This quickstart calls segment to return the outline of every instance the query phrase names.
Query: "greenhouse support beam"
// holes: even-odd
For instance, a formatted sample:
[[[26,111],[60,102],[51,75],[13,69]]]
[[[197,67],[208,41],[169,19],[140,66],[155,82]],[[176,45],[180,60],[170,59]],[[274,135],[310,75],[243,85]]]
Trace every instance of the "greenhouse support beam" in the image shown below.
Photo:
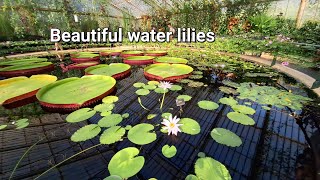
[[[307,0],[301,0],[299,8],[296,19],[296,28],[301,28],[302,24],[302,19],[303,15],[307,2]]]

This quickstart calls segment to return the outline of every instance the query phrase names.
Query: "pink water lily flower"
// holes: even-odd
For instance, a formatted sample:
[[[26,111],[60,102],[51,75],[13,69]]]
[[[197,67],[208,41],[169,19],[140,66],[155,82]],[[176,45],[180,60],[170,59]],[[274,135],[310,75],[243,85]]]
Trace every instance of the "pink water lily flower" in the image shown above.
[[[173,119],[171,114],[168,119],[162,119],[164,120],[160,123],[164,125],[163,129],[166,130],[168,130],[168,135],[173,134],[177,136],[177,133],[182,131],[178,128],[183,124],[177,124],[180,120],[180,118],[177,118],[175,115]]]
[[[169,82],[163,81],[161,81],[159,85],[160,88],[165,89],[170,89],[172,86],[173,85]]]
[[[282,62],[281,64],[284,66],[288,66],[289,64],[289,62]]]

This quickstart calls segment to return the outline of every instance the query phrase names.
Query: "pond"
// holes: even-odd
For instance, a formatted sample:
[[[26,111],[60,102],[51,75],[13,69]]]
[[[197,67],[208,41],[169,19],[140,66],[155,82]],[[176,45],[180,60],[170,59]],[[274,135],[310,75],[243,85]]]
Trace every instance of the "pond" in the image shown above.
[[[315,95],[294,80],[269,68],[237,59],[223,56],[219,57],[197,57],[186,54],[179,56],[194,61],[187,63],[195,69],[190,77],[174,84],[176,89],[170,90],[164,94],[158,91],[153,87],[144,88],[147,84],[152,85],[144,76],[143,66],[132,66],[131,75],[121,80],[117,80],[115,95],[119,98],[111,109],[113,114],[120,114],[122,120],[118,125],[128,130],[123,138],[118,138],[116,143],[108,145],[98,145],[101,134],[106,128],[102,128],[101,132],[98,136],[82,142],[73,142],[69,139],[77,130],[89,124],[98,124],[103,116],[98,112],[87,120],[76,123],[69,123],[65,121],[68,114],[50,113],[43,110],[38,102],[32,103],[9,111],[0,106],[0,124],[9,123],[20,118],[28,118],[30,123],[25,129],[17,130],[13,124],[0,131],[1,171],[2,179],[8,179],[17,162],[30,147],[35,146],[26,154],[13,175],[13,179],[32,179],[42,175],[39,179],[102,179],[110,175],[110,171],[117,172],[113,167],[108,167],[110,161],[116,153],[128,147],[134,147],[138,150],[139,156],[144,156],[144,163],[142,169],[129,179],[175,179],[196,178],[190,174],[205,177],[209,169],[195,169],[201,163],[206,163],[204,156],[213,158],[217,166],[224,172],[228,171],[233,179],[294,179],[299,157],[303,157],[308,145],[304,133],[310,137],[317,129],[312,123],[306,123],[302,130],[297,123],[295,118],[307,116],[295,102],[290,103],[291,109],[287,108],[288,103],[278,102],[273,105],[260,104],[256,102],[274,101],[266,96],[261,98],[260,93],[253,95],[260,86],[265,88],[258,91],[274,91],[265,87],[276,87],[283,90],[283,96],[287,97],[286,90],[315,99]],[[162,132],[162,126],[163,117],[168,118],[169,114],[163,113],[170,113],[184,121],[200,125],[195,125],[189,128],[182,128],[182,132],[178,132],[177,136]],[[57,76],[59,80],[71,77],[82,77],[85,71],[74,69],[62,72],[59,59],[50,55],[49,60],[55,64],[55,69],[51,74]],[[114,57],[109,58],[101,57],[103,63],[113,63],[122,62],[122,58]],[[230,113],[234,111],[243,113],[245,117],[241,121],[233,120]],[[137,138],[129,132],[134,128],[146,132],[140,134]],[[308,105],[309,109],[319,110],[318,102],[313,102]],[[144,123],[151,124],[151,133],[144,127],[136,128],[140,124]],[[65,160],[69,160],[59,166],[41,175],[52,166]],[[134,158],[129,156],[120,162],[127,164],[133,163],[127,159]],[[66,65],[71,63],[68,54],[63,61]],[[144,92],[136,94],[138,89],[148,89],[148,93]],[[228,134],[219,138],[213,138],[215,134]],[[87,150],[73,158],[67,159],[83,150]],[[177,100],[178,95],[185,101],[180,101],[177,107]],[[176,153],[169,147],[173,145],[176,149]],[[153,140],[149,133],[157,137]],[[292,97],[298,102],[301,98]],[[210,58],[209,63],[202,63]],[[276,92],[269,93],[271,97]],[[134,166],[140,166],[137,161]]]

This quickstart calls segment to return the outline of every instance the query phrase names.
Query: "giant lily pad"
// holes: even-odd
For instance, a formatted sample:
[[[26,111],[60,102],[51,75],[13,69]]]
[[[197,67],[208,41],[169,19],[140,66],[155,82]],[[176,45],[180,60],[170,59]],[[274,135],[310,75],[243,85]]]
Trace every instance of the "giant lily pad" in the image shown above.
[[[85,73],[88,75],[102,75],[111,76],[115,78],[116,79],[120,79],[126,77],[131,74],[131,69],[130,65],[125,64],[121,63],[112,63],[109,65],[105,64],[101,64],[96,66],[92,66],[88,68],[85,69]]]
[[[97,54],[89,52],[82,52],[71,56],[71,60],[76,63],[80,63],[90,61],[100,61],[100,57],[99,54]]]
[[[111,114],[106,116],[105,116],[101,119],[99,120],[98,125],[101,127],[110,127],[118,125],[123,119],[121,115],[119,114]]]
[[[100,51],[100,55],[103,56],[110,56],[108,55],[113,56],[119,56],[121,54],[122,50],[118,49],[113,49],[109,50],[104,50]]]
[[[0,68],[0,76],[5,77],[27,76],[49,72],[52,72],[50,71],[54,70],[54,65],[50,62],[38,62],[36,63],[20,64],[8,66],[6,67]]]
[[[66,117],[66,121],[69,122],[74,123],[83,121],[88,119],[95,115],[96,111],[94,110],[89,109],[91,108],[84,108],[77,110],[70,114]]]
[[[40,89],[37,94],[37,98],[42,106],[46,107],[52,111],[61,111],[62,108],[65,111],[70,111],[78,109],[82,107],[88,106],[113,92],[117,80],[109,76],[93,75],[91,76],[83,76],[82,78],[74,77],[61,80],[46,86]]]
[[[152,56],[130,56],[132,57],[128,57],[122,61],[124,62],[124,63],[132,65],[141,65],[152,64],[154,59],[154,57]]]
[[[10,66],[19,65],[28,64],[41,62],[45,62],[49,59],[45,58],[24,58],[26,59],[11,60],[5,61],[1,61],[0,63],[0,67],[6,66]]]
[[[182,64],[171,64],[163,63],[159,63],[157,64],[153,64],[149,66],[144,69],[144,73],[145,77],[149,80],[153,80],[164,81],[162,80],[169,81],[175,81],[188,77],[193,70],[193,68],[189,66]]]
[[[136,156],[139,154],[139,150],[137,148],[133,147],[130,147],[123,149],[116,153],[111,159],[108,165],[108,169],[111,175],[116,175],[121,177],[124,179],[126,179],[133,176],[139,172],[142,168],[144,164],[145,160],[143,156]]]
[[[159,57],[155,59],[154,62],[157,63],[162,63],[177,64],[187,64],[188,62],[188,60],[182,58],[170,57]]]
[[[230,180],[232,179],[230,174],[226,167],[221,163],[218,161],[217,161],[210,157],[203,157],[205,158],[200,158],[196,161],[195,166],[195,173],[198,178],[204,180],[214,179],[215,180]]]
[[[120,126],[115,126],[111,127],[104,131],[100,137],[100,143],[103,144],[111,144],[121,140],[123,135],[125,134],[125,129]]]
[[[29,102],[29,103],[33,101],[36,100],[35,97],[36,94],[39,89],[44,86],[54,82],[58,79],[57,78],[56,76],[48,75],[34,75],[29,78],[23,76],[2,80],[0,82],[0,105],[2,105],[6,107],[16,107],[20,105],[23,105]],[[32,101],[27,100],[31,98]]]
[[[210,134],[213,139],[219,143],[222,144],[232,147],[237,147],[241,145],[242,143],[242,141],[239,136],[238,136],[234,133],[226,129],[222,128],[216,128],[212,130]]]
[[[201,128],[198,122],[190,118],[183,118],[177,123],[181,124],[180,129],[181,131],[187,134],[194,135],[199,134],[201,130]]]
[[[167,52],[165,51],[145,51],[144,55],[145,53],[145,56],[163,56],[167,55]]]
[[[199,107],[206,110],[214,110],[218,108],[220,106],[216,103],[211,101],[203,100],[204,101],[199,101],[198,104]]]
[[[125,58],[133,56],[142,56],[145,54],[141,51],[125,51],[121,53],[121,57]]]
[[[148,144],[156,140],[156,133],[152,132],[151,132],[154,128],[154,126],[150,124],[144,123],[140,124],[139,124],[131,128],[128,133],[128,139],[132,142],[139,145],[143,145]]]
[[[255,112],[256,111],[252,108],[247,106],[241,105],[234,105],[232,106],[231,106],[234,111],[239,112],[245,114],[253,115]]]
[[[227,115],[228,118],[233,121],[237,123],[239,123],[245,125],[254,125],[255,123],[255,121],[250,117],[244,114],[237,112],[229,112]]]
[[[88,140],[93,138],[99,134],[101,130],[101,129],[98,125],[94,124],[90,124],[92,125],[87,125],[79,129],[71,136],[71,140],[74,142],[79,142]]]

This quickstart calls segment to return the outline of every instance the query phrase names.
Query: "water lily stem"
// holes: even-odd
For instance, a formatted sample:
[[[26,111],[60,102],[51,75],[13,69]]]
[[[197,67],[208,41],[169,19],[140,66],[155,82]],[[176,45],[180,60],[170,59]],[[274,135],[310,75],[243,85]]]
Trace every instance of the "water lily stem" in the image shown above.
[[[86,149],[83,150],[73,155],[57,164],[53,166],[41,174],[37,177],[36,176],[35,180],[39,178],[51,170],[60,165],[76,156],[77,156],[84,152],[94,148],[103,144],[98,144],[96,145],[95,145]]]
[[[21,157],[15,166],[9,178],[9,180],[12,179],[13,176],[20,163],[22,160],[34,146],[44,139],[44,137],[41,138],[31,146],[26,150],[28,151],[25,151],[25,152]]]
[[[166,91],[165,90],[167,89],[164,89],[164,91],[161,103],[160,108],[161,112],[162,110],[162,109],[164,102]]]

